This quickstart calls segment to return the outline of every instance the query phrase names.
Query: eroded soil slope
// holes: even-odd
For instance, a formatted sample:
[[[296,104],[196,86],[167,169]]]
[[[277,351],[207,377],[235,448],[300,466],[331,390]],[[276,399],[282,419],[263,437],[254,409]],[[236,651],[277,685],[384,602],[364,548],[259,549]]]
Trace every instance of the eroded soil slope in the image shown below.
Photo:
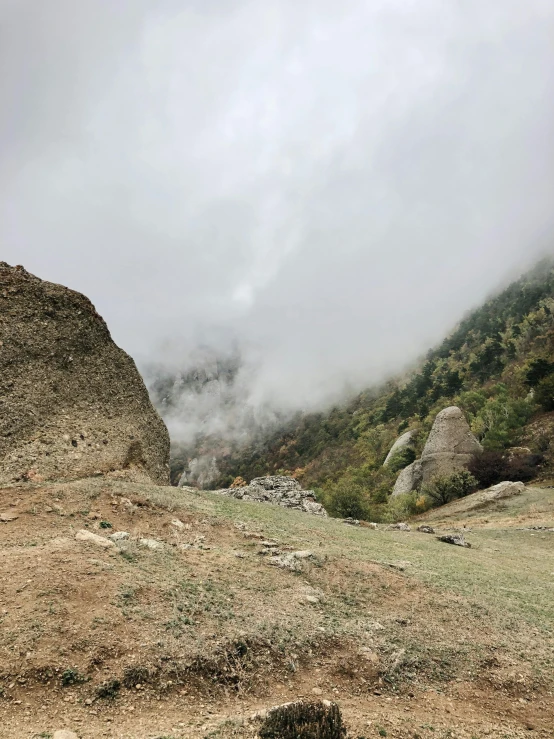
[[[472,549],[447,546],[428,534],[351,526],[268,505],[246,503],[229,498],[98,478],[56,485],[23,484],[0,490],[0,663],[0,737],[46,737],[58,728],[72,728],[82,737],[122,737],[126,739],[255,736],[256,724],[248,718],[259,709],[303,696],[338,700],[352,737],[528,737],[553,735],[554,533],[532,529],[533,506],[541,508],[541,523],[551,519],[552,490],[534,491],[521,527],[513,517],[507,522],[474,521],[466,535]],[[74,538],[81,529],[105,537],[124,530],[130,536],[107,548]],[[444,519],[438,527],[461,526]]]

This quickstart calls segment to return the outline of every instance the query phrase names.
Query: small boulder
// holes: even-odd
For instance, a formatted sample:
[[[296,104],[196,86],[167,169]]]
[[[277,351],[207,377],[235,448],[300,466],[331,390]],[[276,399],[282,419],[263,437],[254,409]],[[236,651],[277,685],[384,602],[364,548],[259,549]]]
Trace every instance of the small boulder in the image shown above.
[[[426,525],[420,525],[417,529],[418,532],[429,534],[434,534],[435,532],[434,528],[430,526]]]
[[[127,540],[131,537],[130,536],[129,532],[122,531],[118,531],[109,535],[109,539],[116,542],[121,541]]]
[[[78,735],[74,732],[69,730],[58,730],[54,732],[52,739],[79,739]]]
[[[78,531],[75,536],[76,540],[96,545],[106,549],[114,547],[115,545],[113,542],[106,538],[92,532],[83,529]]]
[[[9,513],[0,513],[0,522],[7,523],[11,522],[17,519],[18,515],[13,514]]]
[[[400,523],[392,524],[388,526],[388,530],[392,530],[407,531],[407,532],[411,531],[411,530],[410,526],[406,523],[402,522]]]
[[[280,556],[274,556],[268,560],[268,564],[284,569],[288,569],[294,571],[300,570],[302,567],[302,562],[307,560],[314,559],[314,553],[308,550],[301,550],[290,552]]]
[[[446,535],[438,536],[437,539],[442,542],[466,548],[471,548],[471,544],[465,541],[464,535],[460,533],[458,534]]]
[[[138,544],[143,547],[153,550],[159,550],[163,548],[164,544],[157,540],[149,538],[142,538],[138,540]]]

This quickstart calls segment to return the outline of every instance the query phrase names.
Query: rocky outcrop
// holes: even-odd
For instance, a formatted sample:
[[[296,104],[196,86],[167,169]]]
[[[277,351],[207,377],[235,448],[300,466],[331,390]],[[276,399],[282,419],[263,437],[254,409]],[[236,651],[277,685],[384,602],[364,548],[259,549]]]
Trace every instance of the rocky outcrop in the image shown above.
[[[482,447],[471,431],[468,423],[460,408],[453,406],[445,409],[437,415],[422,454],[421,460],[423,479],[424,483],[430,482],[434,477],[441,475],[449,475],[466,468],[473,457],[483,451]]]
[[[132,359],[113,342],[106,324],[86,297],[63,286],[43,281],[19,267],[12,267],[2,262],[0,266],[0,484],[23,480],[71,479],[109,473],[166,485],[169,481],[169,439],[166,427],[152,406],[145,386]]]
[[[422,468],[420,460],[417,460],[402,470],[401,471],[397,479],[392,495],[395,496],[409,493],[419,488],[421,485],[423,478]]]
[[[293,478],[285,476],[268,476],[253,479],[248,486],[214,491],[220,494],[242,500],[274,504],[303,511],[314,515],[327,516],[324,507],[316,501],[314,492],[303,490],[298,482]]]
[[[441,411],[436,418],[426,443],[420,460],[417,460],[400,472],[393,491],[392,496],[409,493],[420,488],[423,483],[427,483],[439,475],[449,475],[466,468],[475,455],[482,452],[482,447],[472,432],[462,411],[458,407],[452,406]]]
[[[493,501],[506,499],[518,495],[520,495],[526,491],[526,487],[524,483],[518,482],[505,481],[491,487],[486,490],[482,493],[482,499],[485,501]]]
[[[417,432],[416,430],[412,430],[405,433],[396,440],[388,454],[384,462],[384,466],[388,465],[394,455],[407,448],[413,448],[415,439]]]

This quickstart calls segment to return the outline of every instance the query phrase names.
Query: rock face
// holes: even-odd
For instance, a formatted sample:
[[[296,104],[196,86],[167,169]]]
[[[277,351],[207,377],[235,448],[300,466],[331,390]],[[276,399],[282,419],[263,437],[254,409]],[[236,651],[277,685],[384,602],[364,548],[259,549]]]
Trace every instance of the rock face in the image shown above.
[[[63,286],[43,281],[20,268],[0,262],[0,485],[20,480],[73,479],[100,473],[112,473],[162,484],[169,483],[169,439],[167,429],[150,402],[147,391],[132,359],[114,343],[104,321],[86,297]]]
[[[423,474],[420,460],[417,460],[401,471],[397,479],[392,495],[395,496],[409,493],[419,488],[423,479]]]
[[[219,490],[215,492],[242,500],[274,504],[289,508],[297,509],[314,515],[327,516],[324,507],[316,501],[314,492],[302,490],[301,486],[295,479],[285,476],[267,476],[253,479],[248,486]]]
[[[469,424],[460,408],[453,406],[445,409],[437,415],[422,454],[421,461],[424,484],[439,475],[448,475],[467,467],[472,458],[483,451],[482,447],[470,430]]]
[[[413,447],[414,440],[417,433],[414,429],[405,433],[396,440],[385,460],[384,466],[387,466],[394,455],[404,449]]]
[[[510,498],[517,495],[520,495],[526,491],[526,487],[524,483],[520,482],[515,482],[505,481],[491,487],[484,491],[483,498],[489,501],[500,500]]]

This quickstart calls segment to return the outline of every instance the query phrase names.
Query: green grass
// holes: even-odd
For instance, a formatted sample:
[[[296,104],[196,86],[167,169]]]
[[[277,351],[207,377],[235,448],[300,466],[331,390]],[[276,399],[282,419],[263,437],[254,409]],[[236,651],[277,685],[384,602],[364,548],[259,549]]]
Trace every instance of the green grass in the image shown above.
[[[348,526],[337,520],[305,515],[275,506],[244,502],[206,491],[192,492],[171,488],[133,485],[129,486],[156,505],[175,511],[182,509],[215,522],[244,522],[251,531],[263,531],[265,536],[287,542],[299,549],[312,549],[316,555],[362,562],[379,562],[385,565],[403,563],[405,575],[436,588],[466,597],[483,606],[513,618],[522,618],[530,624],[551,631],[554,627],[554,534],[512,529],[480,528],[465,534],[473,548],[464,549],[441,543],[434,536],[412,531],[408,533]],[[549,510],[554,491],[532,489],[528,494],[508,500],[510,516],[519,515],[531,507]]]

